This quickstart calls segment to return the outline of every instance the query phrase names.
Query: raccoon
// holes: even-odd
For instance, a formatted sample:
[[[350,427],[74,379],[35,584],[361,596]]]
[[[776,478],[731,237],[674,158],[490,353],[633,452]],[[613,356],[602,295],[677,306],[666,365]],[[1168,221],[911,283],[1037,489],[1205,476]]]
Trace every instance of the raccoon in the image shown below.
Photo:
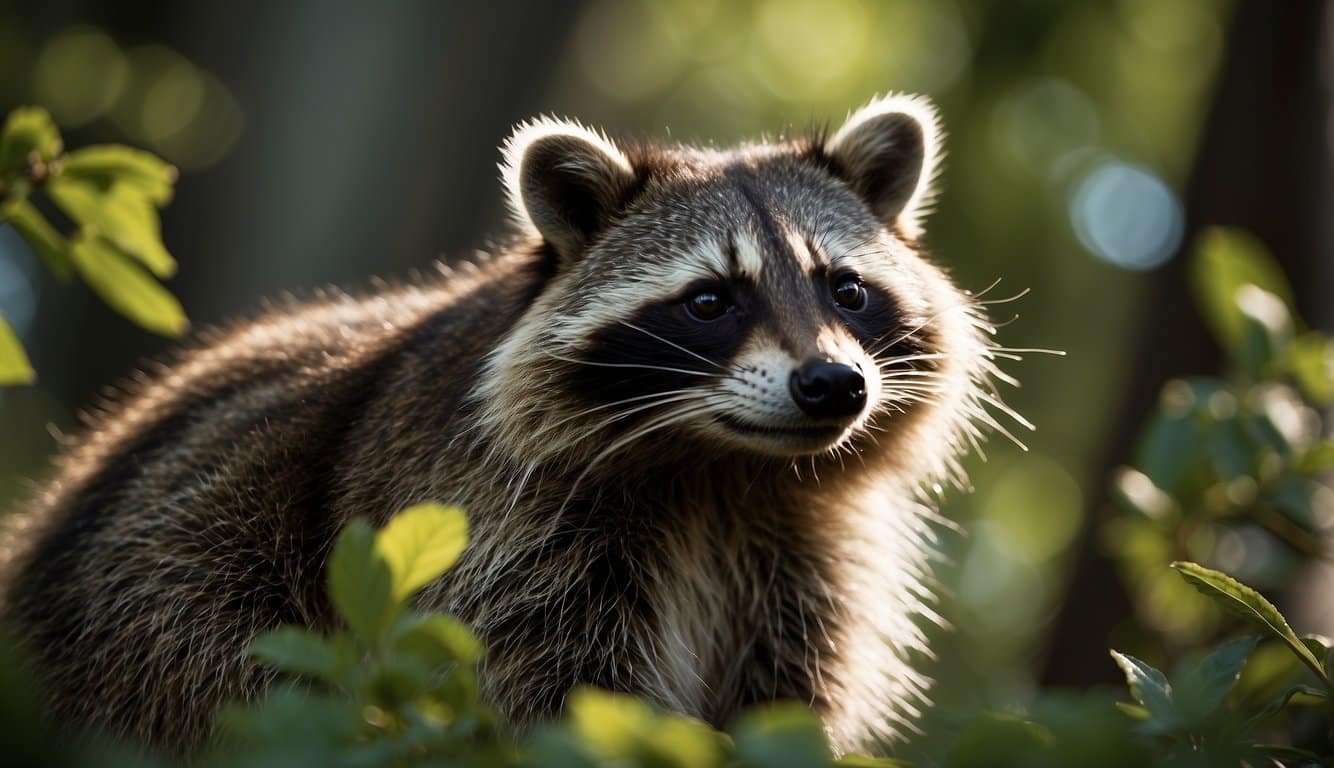
[[[219,704],[256,697],[273,678],[245,656],[253,637],[287,622],[328,629],[336,622],[323,589],[325,563],[337,533],[354,516],[380,524],[398,510],[426,499],[459,503],[469,512],[473,539],[456,568],[419,594],[419,608],[452,612],[473,626],[488,648],[480,676],[485,698],[517,729],[554,716],[577,683],[636,694],[721,727],[746,705],[783,698],[809,703],[838,750],[871,749],[904,733],[925,703],[923,616],[933,617],[928,561],[940,522],[932,503],[942,486],[961,477],[960,458],[997,424],[997,356],[982,300],[959,289],[922,254],[920,237],[942,153],[935,110],[922,98],[895,95],[873,100],[835,131],[721,149],[612,140],[575,122],[542,117],[519,126],[503,147],[502,175],[515,226],[504,245],[460,268],[357,296],[330,291],[218,332],[136,382],[59,459],[56,475],[8,526],[3,613],[34,655],[52,707],[64,721],[180,752],[204,744]]]

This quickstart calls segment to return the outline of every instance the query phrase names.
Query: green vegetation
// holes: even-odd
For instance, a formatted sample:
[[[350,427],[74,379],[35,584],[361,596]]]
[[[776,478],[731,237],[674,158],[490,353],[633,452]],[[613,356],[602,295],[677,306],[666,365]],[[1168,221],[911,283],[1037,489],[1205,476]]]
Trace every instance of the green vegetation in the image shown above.
[[[858,756],[833,757],[814,714],[798,703],[779,703],[744,715],[729,733],[716,732],[698,721],[661,711],[632,697],[586,688],[572,692],[563,721],[515,741],[479,699],[476,670],[483,648],[466,626],[445,614],[409,612],[406,600],[452,565],[465,546],[467,524],[460,509],[426,503],[403,511],[378,532],[355,520],[339,537],[328,567],[329,594],[348,628],[325,637],[300,627],[281,627],[254,640],[251,656],[288,677],[255,704],[222,711],[218,745],[196,761],[212,767],[309,765],[398,767],[435,765],[684,768],[735,767],[908,766],[899,760]],[[1133,656],[1111,651],[1124,672],[1134,703],[1116,703],[1102,695],[1045,694],[1025,713],[986,713],[963,725],[942,765],[952,768],[972,766],[1062,766],[1076,753],[1084,766],[1225,766],[1277,761],[1286,765],[1323,765],[1334,753],[1323,731],[1316,747],[1258,741],[1276,731],[1276,723],[1334,722],[1333,646],[1326,638],[1296,635],[1280,612],[1259,593],[1217,571],[1184,561],[1172,567],[1209,599],[1263,634],[1225,641],[1204,658],[1187,658],[1169,676]],[[60,751],[31,705],[14,699],[32,688],[18,685],[17,670],[1,666],[0,737],[18,754],[90,765],[146,766],[157,763],[127,755],[110,762],[105,751],[83,745],[73,755]],[[1303,669],[1266,698],[1248,697],[1227,705],[1247,660],[1262,640],[1280,644]]]
[[[163,244],[157,210],[171,201],[177,169],[149,153],[118,145],[97,145],[66,152],[59,132],[47,111],[35,106],[12,110],[0,131],[0,225],[10,224],[51,272],[63,280],[76,274],[115,310],[146,329],[170,337],[180,336],[189,325],[179,302],[157,281],[173,276],[177,265]],[[0,316],[0,386],[31,382],[36,377],[18,338],[4,318]],[[41,207],[44,201],[73,223],[72,232],[63,235],[48,220]]]
[[[1292,308],[1292,289],[1261,247],[1245,232],[1209,230],[1198,241],[1191,272],[1197,305],[1230,360],[1223,376],[1168,382],[1129,467],[1115,477],[1114,497],[1122,511],[1104,525],[1104,537],[1133,595],[1144,659],[1177,659],[1169,674],[1129,652],[1110,652],[1128,680],[1130,702],[1107,691],[1039,693],[1021,707],[930,720],[939,752],[915,764],[948,766],[1058,766],[1071,764],[1117,766],[1334,765],[1331,640],[1295,631],[1276,606],[1242,581],[1192,561],[1228,567],[1230,541],[1239,535],[1273,549],[1264,569],[1234,574],[1264,589],[1281,591],[1301,565],[1326,557],[1320,499],[1331,492],[1318,478],[1334,469],[1334,448],[1317,408],[1334,402],[1334,340],[1306,328]],[[282,627],[255,640],[252,657],[283,678],[262,700],[220,713],[218,748],[196,759],[204,765],[747,766],[906,765],[898,760],[832,757],[815,716],[799,703],[781,703],[751,712],[724,733],[626,696],[584,688],[572,693],[564,720],[516,740],[480,700],[476,670],[484,650],[466,626],[449,616],[409,611],[410,597],[452,565],[467,544],[463,511],[428,504],[406,510],[377,532],[358,520],[341,533],[327,569],[329,594],[347,628],[324,637],[301,627]],[[161,241],[156,210],[170,201],[175,170],[149,154],[113,145],[64,152],[59,135],[45,112],[30,108],[11,113],[0,140],[0,221],[11,224],[54,274],[80,276],[113,307],[148,329],[172,336],[186,327],[180,307],[158,282],[176,269]],[[0,753],[35,763],[143,766],[161,762],[58,738],[33,705],[34,686],[9,652],[0,665]],[[0,322],[0,383],[26,382],[33,374],[13,333]],[[70,219],[70,234],[62,234],[48,222],[53,213]]]
[[[1283,275],[1255,239],[1240,231],[1213,229],[1201,234],[1191,271],[1197,306],[1230,360],[1225,377],[1171,381],[1163,389],[1159,406],[1143,432],[1132,464],[1115,477],[1114,496],[1125,512],[1104,526],[1106,545],[1115,556],[1133,596],[1140,623],[1169,644],[1180,648],[1215,634],[1223,615],[1218,605],[1194,592],[1165,569],[1174,560],[1213,562],[1266,589],[1282,590],[1311,559],[1326,557],[1321,507],[1330,491],[1318,478],[1334,469],[1334,441],[1327,439],[1319,409],[1334,401],[1334,340],[1304,327],[1291,306],[1292,291]],[[1239,547],[1261,548],[1270,553],[1257,568],[1234,554]]]

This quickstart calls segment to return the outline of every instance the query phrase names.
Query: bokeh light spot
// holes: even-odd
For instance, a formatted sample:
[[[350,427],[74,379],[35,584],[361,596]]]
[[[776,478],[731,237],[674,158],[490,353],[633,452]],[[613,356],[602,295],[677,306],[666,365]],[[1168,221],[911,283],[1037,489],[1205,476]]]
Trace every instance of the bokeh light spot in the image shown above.
[[[1015,556],[1031,562],[1040,562],[1062,553],[1071,543],[1082,522],[1082,495],[1078,484],[1068,472],[1053,460],[1039,455],[1031,455],[1018,460],[999,477],[990,490],[982,509],[983,516],[996,524],[996,532],[1004,546]]]
[[[1026,83],[1002,101],[998,109],[996,127],[1002,150],[1022,170],[1035,176],[1052,172],[1057,162],[1080,149],[1096,143],[1100,132],[1100,118],[1096,107],[1084,93],[1065,80],[1054,78],[1045,78]]]
[[[1172,191],[1161,178],[1144,168],[1120,162],[1107,162],[1097,167],[1079,183],[1070,199],[1069,214],[1075,233],[1083,245],[1098,258],[1127,269],[1146,270],[1165,263],[1179,247],[1184,227],[1181,205]]]
[[[863,68],[872,43],[870,21],[865,7],[855,3],[833,3],[815,4],[798,0],[784,0],[759,6],[756,24],[762,45],[755,51],[763,55],[753,63],[757,74],[782,99],[814,98],[831,85],[839,84]]]
[[[124,55],[114,41],[102,32],[87,27],[76,27],[56,35],[42,49],[35,63],[33,75],[33,91],[38,102],[50,110],[59,123],[66,127],[77,127],[101,116],[112,106],[125,88],[129,75],[129,68]]]
[[[177,134],[187,127],[198,115],[204,100],[204,85],[199,74],[193,67],[182,62],[167,67],[158,73],[153,83],[146,89],[141,115],[141,125],[147,138],[154,143],[159,143]]]

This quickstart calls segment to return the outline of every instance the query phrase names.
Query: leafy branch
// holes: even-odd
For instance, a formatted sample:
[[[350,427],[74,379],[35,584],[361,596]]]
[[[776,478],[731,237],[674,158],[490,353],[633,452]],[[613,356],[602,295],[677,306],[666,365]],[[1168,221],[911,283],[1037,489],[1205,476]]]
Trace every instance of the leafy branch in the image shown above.
[[[111,307],[146,330],[176,338],[188,328],[187,318],[177,299],[159,283],[175,274],[176,263],[162,242],[158,211],[171,201],[177,169],[150,153],[118,145],[97,145],[66,152],[58,130],[48,113],[39,107],[23,107],[10,113],[0,133],[0,223],[12,226],[52,274],[65,281],[76,274]],[[0,386],[33,382],[35,373],[13,328],[0,316]],[[42,207],[53,208],[71,221],[71,231],[63,235],[45,216]]]
[[[1280,611],[1255,590],[1225,574],[1187,561],[1172,564],[1185,580],[1228,613],[1261,630],[1267,638],[1279,641],[1309,672],[1318,685],[1300,683],[1289,686],[1270,701],[1238,713],[1222,707],[1226,696],[1237,682],[1245,662],[1262,638],[1250,636],[1227,641],[1202,659],[1187,659],[1169,677],[1148,663],[1114,650],[1111,654],[1124,673],[1136,705],[1122,705],[1122,710],[1141,722],[1143,734],[1160,737],[1170,752],[1210,755],[1218,761],[1223,755],[1232,760],[1305,764],[1318,763],[1321,756],[1308,749],[1255,742],[1250,736],[1273,716],[1296,709],[1323,708],[1329,725],[1334,728],[1334,685],[1330,677],[1331,644],[1327,639],[1312,635],[1298,637]],[[1329,743],[1320,752],[1329,754]]]

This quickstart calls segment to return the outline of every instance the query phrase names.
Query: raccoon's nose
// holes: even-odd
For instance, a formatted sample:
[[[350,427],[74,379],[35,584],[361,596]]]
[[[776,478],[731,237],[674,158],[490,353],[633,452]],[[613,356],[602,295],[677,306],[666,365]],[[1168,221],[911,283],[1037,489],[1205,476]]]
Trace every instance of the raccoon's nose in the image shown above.
[[[791,374],[789,386],[792,397],[801,410],[813,418],[836,418],[852,416],[860,412],[866,401],[865,381],[860,371],[849,365],[813,358],[804,363]]]

